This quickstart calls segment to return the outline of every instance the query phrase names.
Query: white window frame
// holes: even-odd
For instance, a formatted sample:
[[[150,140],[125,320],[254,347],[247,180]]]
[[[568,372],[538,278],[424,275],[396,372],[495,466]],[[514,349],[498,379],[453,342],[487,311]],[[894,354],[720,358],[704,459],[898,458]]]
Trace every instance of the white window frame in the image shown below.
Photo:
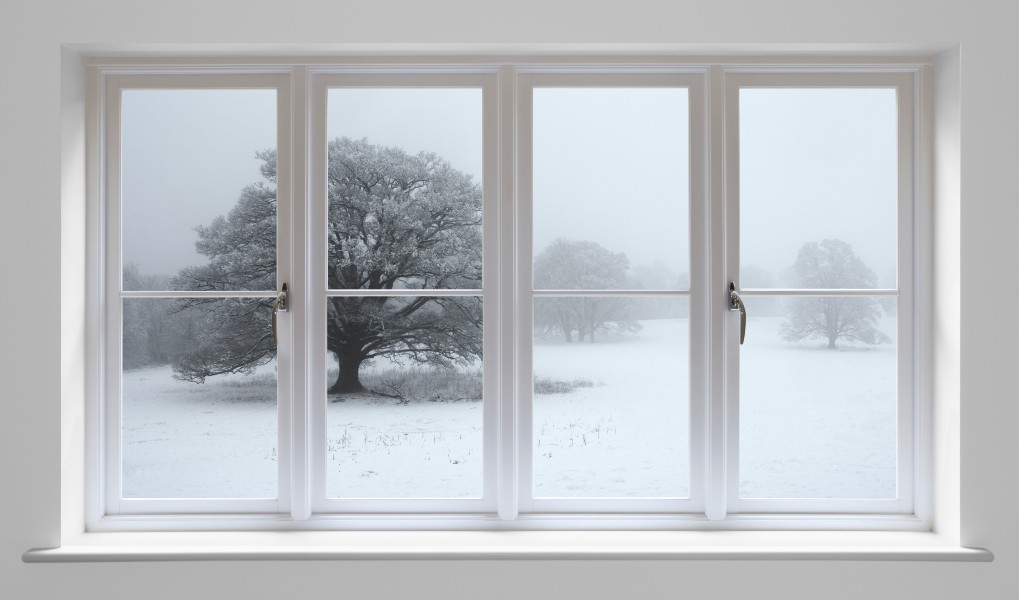
[[[88,346],[99,351],[86,367],[95,379],[86,396],[86,527],[91,531],[321,529],[849,529],[929,531],[930,527],[930,407],[927,329],[930,293],[927,186],[929,151],[929,69],[925,60],[875,59],[802,64],[786,59],[610,60],[567,62],[555,58],[525,57],[508,62],[355,60],[342,64],[326,59],[278,66],[262,62],[168,61],[98,61],[89,67],[88,118],[89,166],[89,232],[88,314],[102,324]],[[738,282],[738,167],[738,136],[734,97],[740,85],[765,85],[855,84],[885,87],[893,83],[900,90],[899,321],[899,490],[909,489],[895,501],[751,500],[737,498],[738,416],[734,318],[721,311],[729,280]],[[279,403],[280,492],[277,500],[122,500],[119,495],[119,408],[105,398],[119,398],[121,297],[146,297],[146,293],[119,290],[119,253],[119,156],[108,140],[119,140],[119,105],[110,100],[126,87],[276,87],[279,101],[279,282],[289,282],[296,301],[292,312],[281,320]],[[324,442],[324,404],[293,398],[324,398],[324,366],[312,358],[324,352],[324,295],[324,257],[315,254],[325,238],[315,225],[324,223],[324,200],[325,90],[344,85],[394,87],[482,87],[484,108],[484,191],[485,479],[483,498],[475,500],[341,500],[325,498],[322,457],[311,450]],[[531,287],[530,190],[530,90],[534,86],[676,85],[690,89],[691,322],[700,314],[700,325],[691,328],[691,349],[698,343],[705,353],[691,352],[691,492],[689,500],[533,499],[530,476]],[[304,340],[294,330],[309,331]],[[750,296],[767,292],[742,290]]]
[[[517,401],[519,416],[520,471],[519,480],[521,514],[589,514],[594,513],[671,514],[684,519],[704,513],[706,493],[706,464],[708,429],[707,382],[709,366],[706,353],[691,351],[689,365],[690,481],[688,498],[536,498],[533,494],[533,425],[533,369],[532,352],[534,299],[541,297],[580,297],[594,295],[637,297],[685,297],[689,299],[690,349],[706,347],[709,310],[707,298],[707,208],[706,203],[705,70],[696,68],[642,69],[635,73],[594,71],[575,73],[533,67],[522,70],[517,80],[518,148],[518,185],[516,223],[533,223],[532,169],[533,165],[533,91],[538,88],[665,88],[687,89],[688,94],[689,151],[688,214],[689,230],[690,282],[688,290],[535,290],[533,284],[533,244],[530,227],[518,226],[516,287],[517,337],[519,341]]]
[[[101,237],[104,286],[96,306],[102,313],[105,333],[100,341],[103,360],[101,398],[120,399],[122,383],[122,309],[124,300],[134,298],[208,297],[213,298],[275,298],[276,292],[227,291],[221,292],[126,291],[122,289],[123,264],[121,226],[121,166],[120,155],[122,91],[134,89],[272,89],[277,93],[278,184],[277,201],[277,227],[280,234],[277,245],[278,280],[286,281],[291,271],[291,256],[289,240],[291,195],[290,141],[290,80],[287,71],[278,72],[203,74],[154,73],[138,74],[112,73],[103,78],[103,86],[96,86],[101,95],[97,100],[104,108],[101,118],[105,156],[103,161],[99,210],[103,220]],[[102,483],[104,512],[108,515],[147,515],[201,513],[242,514],[283,512],[289,510],[289,490],[281,483],[289,480],[291,443],[289,426],[292,402],[290,353],[283,351],[278,362],[277,407],[278,433],[278,480],[281,484],[276,499],[242,499],[124,498],[122,494],[122,414],[120,401],[99,401],[91,412],[101,414],[102,436],[89,447],[98,448],[100,457],[88,456],[87,464],[96,464],[89,476]],[[290,339],[290,330],[281,328],[281,341],[284,346]]]
[[[308,238],[306,249],[309,279],[307,356],[322,357],[326,356],[325,319],[327,297],[401,295],[400,290],[329,290],[326,280],[326,228],[328,221],[326,183],[327,152],[326,112],[327,94],[330,89],[355,88],[473,88],[482,91],[483,203],[482,228],[483,252],[483,272],[482,289],[445,289],[409,290],[402,295],[479,297],[483,298],[483,488],[481,497],[464,499],[343,499],[326,497],[326,478],[327,463],[325,455],[327,420],[325,403],[312,401],[306,431],[295,430],[295,441],[299,444],[306,435],[312,450],[308,478],[311,511],[320,520],[350,520],[342,515],[438,513],[468,515],[496,513],[500,470],[498,441],[504,437],[498,413],[500,346],[498,331],[502,289],[506,289],[504,277],[500,271],[500,236],[496,185],[498,181],[497,74],[491,71],[463,69],[441,72],[422,69],[407,73],[322,68],[308,72],[310,92],[309,148],[310,204],[305,228]],[[312,398],[326,398],[326,373],[323,359],[309,361],[306,384]]]
[[[917,274],[914,265],[914,233],[917,214],[922,212],[916,205],[916,178],[920,170],[916,151],[918,131],[915,88],[920,84],[915,74],[894,72],[872,73],[825,71],[783,71],[742,68],[725,73],[726,228],[725,232],[727,281],[733,281],[744,297],[782,296],[787,297],[840,296],[888,297],[897,299],[897,450],[896,486],[898,498],[886,500],[856,499],[749,499],[739,497],[739,345],[733,342],[739,334],[737,319],[727,319],[724,396],[726,415],[726,509],[728,513],[806,514],[810,513],[851,514],[914,514],[914,485],[919,459],[916,452],[914,420],[919,410],[917,405],[915,336],[918,326],[913,293]],[[806,88],[893,88],[897,93],[898,138],[897,287],[893,289],[854,290],[790,289],[742,289],[739,280],[740,253],[739,108],[740,89]]]

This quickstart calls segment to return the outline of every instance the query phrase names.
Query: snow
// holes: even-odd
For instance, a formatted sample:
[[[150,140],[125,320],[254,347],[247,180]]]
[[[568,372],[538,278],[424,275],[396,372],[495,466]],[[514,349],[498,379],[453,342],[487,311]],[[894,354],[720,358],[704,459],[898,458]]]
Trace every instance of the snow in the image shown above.
[[[771,498],[894,498],[896,494],[896,471],[897,357],[895,343],[872,346],[839,342],[838,350],[827,350],[827,340],[813,339],[794,344],[782,341],[777,333],[781,318],[749,319],[746,342],[741,352],[740,408],[741,454],[740,493],[742,497]],[[895,319],[882,319],[881,330],[895,340]]]
[[[534,395],[534,492],[536,497],[686,497],[689,492],[689,463],[688,322],[684,319],[668,320],[644,321],[639,336],[592,343],[539,342],[534,345],[534,372],[536,377],[593,382],[595,387],[581,388],[566,394]]]
[[[683,497],[689,494],[688,323],[683,319],[644,321],[639,335],[587,344],[540,340],[534,346],[534,370],[538,378],[585,383],[569,392],[534,395],[533,475],[535,497]],[[741,494],[746,497],[814,497],[887,498],[895,495],[895,347],[843,345],[839,350],[827,350],[819,339],[789,345],[778,337],[779,318],[751,319],[742,355],[741,400]],[[201,385],[173,381],[169,366],[124,372],[123,441],[124,497],[273,498],[277,484],[277,439],[274,366],[268,364],[253,375],[218,376]],[[396,399],[368,394],[327,403],[327,492],[330,497],[480,497],[482,489],[482,401],[462,400],[400,402]],[[885,329],[894,332],[894,319],[886,319]]]
[[[328,442],[328,462],[327,493],[329,497],[372,498],[482,497],[482,401],[413,402],[402,405],[392,398],[360,396],[327,404]]]
[[[123,378],[123,412],[122,416],[123,470],[122,483],[124,498],[275,498],[277,494],[277,424],[274,365],[268,365],[252,376],[236,375],[217,376],[200,385],[175,381],[168,366],[125,371]]]

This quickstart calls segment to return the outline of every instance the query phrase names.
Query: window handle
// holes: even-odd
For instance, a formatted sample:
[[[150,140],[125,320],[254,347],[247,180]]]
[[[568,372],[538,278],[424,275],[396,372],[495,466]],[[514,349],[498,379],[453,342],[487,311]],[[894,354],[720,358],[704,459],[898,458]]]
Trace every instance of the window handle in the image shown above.
[[[288,299],[288,288],[287,283],[283,283],[282,288],[273,302],[272,307],[271,326],[274,345],[278,347],[277,320],[277,314],[280,312],[289,312]]]
[[[739,311],[740,315],[740,345],[744,344],[746,329],[746,321],[747,317],[745,305],[741,297],[735,288],[734,282],[730,282],[729,287],[728,310],[733,311]]]

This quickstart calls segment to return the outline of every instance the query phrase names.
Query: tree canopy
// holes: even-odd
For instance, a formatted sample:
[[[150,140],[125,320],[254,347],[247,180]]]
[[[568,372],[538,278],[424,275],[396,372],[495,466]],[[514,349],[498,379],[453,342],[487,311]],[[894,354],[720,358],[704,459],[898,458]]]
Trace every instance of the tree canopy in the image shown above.
[[[427,288],[480,288],[482,263],[481,226],[482,194],[480,185],[433,153],[412,155],[399,148],[374,145],[365,140],[338,138],[328,144],[327,284],[331,290],[367,290],[422,289],[421,296],[330,297],[327,304],[327,349],[338,358],[340,373],[329,393],[363,391],[358,374],[362,363],[380,356],[397,356],[439,367],[470,363],[481,357],[481,298],[427,296]],[[209,258],[208,264],[183,270],[174,281],[179,290],[271,290],[276,288],[276,157],[273,151],[260,153],[265,181],[245,187],[230,214],[198,229],[197,250]],[[175,365],[176,377],[199,382],[214,374],[248,370],[275,357],[275,348],[268,330],[271,302],[259,300],[245,303],[192,299],[180,302],[179,310],[205,305],[216,323]]]
[[[569,240],[561,238],[552,242],[534,260],[534,285],[536,289],[603,290],[627,287],[629,262],[625,254],[611,252],[595,242]],[[534,318],[536,330],[547,333],[560,332],[567,342],[572,342],[575,331],[580,342],[586,339],[593,342],[597,331],[609,332],[638,331],[641,325],[630,318],[632,300],[624,297],[593,297],[584,296],[539,298],[535,300]]]
[[[834,349],[838,340],[853,340],[871,344],[888,343],[892,340],[878,329],[881,307],[874,297],[794,297],[790,302],[788,320],[781,325],[782,338],[788,341],[798,341],[813,337],[827,338],[827,348]],[[801,248],[791,271],[796,287],[808,289],[871,289],[876,287],[877,275],[854,254],[850,244],[838,239],[827,239],[820,242],[807,242]]]

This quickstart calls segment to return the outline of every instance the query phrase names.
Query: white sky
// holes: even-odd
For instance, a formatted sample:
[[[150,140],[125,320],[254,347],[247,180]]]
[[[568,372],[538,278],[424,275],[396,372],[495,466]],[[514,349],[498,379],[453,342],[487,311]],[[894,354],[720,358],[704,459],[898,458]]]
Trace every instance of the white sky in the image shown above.
[[[740,252],[742,264],[759,266],[779,277],[781,271],[792,265],[803,242],[835,238],[849,242],[858,256],[878,275],[879,285],[894,286],[897,226],[897,140],[896,93],[891,89],[743,89],[740,98]]]
[[[887,286],[894,271],[896,219],[895,96],[893,90],[761,90],[741,91],[741,250],[744,264],[760,266],[777,277],[792,264],[802,243],[834,237],[847,241]],[[556,237],[596,241],[609,250],[626,253],[632,266],[661,261],[678,273],[688,271],[688,126],[686,89],[653,88],[542,88],[535,90],[534,246],[537,253]],[[125,261],[137,263],[142,273],[173,275],[182,267],[206,262],[194,251],[195,227],[231,210],[242,188],[261,179],[254,152],[276,146],[276,111],[274,90],[125,90],[122,121]],[[333,89],[328,96],[328,136],[366,137],[373,143],[400,146],[410,152],[433,151],[481,182],[482,150],[482,113],[480,89]]]
[[[686,88],[543,88],[534,90],[534,250],[537,255],[555,238],[596,241],[609,251],[626,253],[632,266],[660,261],[677,273],[688,271],[689,256],[689,173],[688,96]]]
[[[216,216],[226,214],[235,204],[242,188],[262,179],[254,152],[277,147],[276,90],[125,90],[122,99],[122,131],[123,241],[124,263],[137,263],[141,274],[175,275],[180,268],[205,263],[206,259],[194,251],[195,226],[209,224]]]
[[[327,104],[327,137],[331,140],[338,137],[367,138],[371,143],[400,147],[412,154],[424,151],[435,152],[461,171],[473,175],[475,181],[482,182],[483,143],[482,134],[482,94],[479,88],[382,89],[344,88],[329,90]]]

